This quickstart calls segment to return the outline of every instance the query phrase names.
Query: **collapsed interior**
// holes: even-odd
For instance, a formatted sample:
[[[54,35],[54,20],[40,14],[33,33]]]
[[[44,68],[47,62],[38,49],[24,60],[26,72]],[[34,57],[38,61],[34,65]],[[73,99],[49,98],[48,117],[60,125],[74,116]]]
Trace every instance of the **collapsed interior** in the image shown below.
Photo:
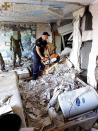
[[[64,130],[73,131],[85,131],[89,130],[93,131],[98,129],[98,43],[97,45],[98,37],[97,38],[98,30],[97,31],[98,23],[98,4],[97,0],[35,0],[23,0],[1,0],[0,3],[0,67],[0,115],[5,114],[15,113],[19,115],[22,121],[21,127],[21,131],[37,130],[40,131],[66,131]],[[37,39],[42,36],[42,32],[48,32],[50,35],[47,41],[49,50],[51,55],[59,56],[59,60],[57,57],[53,57],[50,62],[49,59],[43,63],[45,65],[45,69],[42,76],[41,76],[36,80],[32,80],[33,70],[33,56],[34,58],[33,49]],[[13,34],[13,30],[17,31],[19,30],[21,34],[21,42],[23,47],[21,59],[21,65],[18,65],[18,55],[16,58],[16,65],[13,69],[13,56],[11,48],[11,37]],[[48,53],[44,52],[46,57]]]

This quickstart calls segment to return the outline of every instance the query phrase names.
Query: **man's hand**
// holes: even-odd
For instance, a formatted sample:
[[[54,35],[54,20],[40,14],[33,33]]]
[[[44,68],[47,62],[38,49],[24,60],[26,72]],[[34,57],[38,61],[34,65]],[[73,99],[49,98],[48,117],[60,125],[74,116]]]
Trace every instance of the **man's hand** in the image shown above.
[[[41,58],[41,62],[43,62],[49,60],[49,58],[45,57],[42,59]]]
[[[12,47],[10,47],[10,51],[12,51]]]
[[[22,51],[24,51],[23,47],[22,46]]]
[[[46,58],[42,56],[41,59],[44,60]]]

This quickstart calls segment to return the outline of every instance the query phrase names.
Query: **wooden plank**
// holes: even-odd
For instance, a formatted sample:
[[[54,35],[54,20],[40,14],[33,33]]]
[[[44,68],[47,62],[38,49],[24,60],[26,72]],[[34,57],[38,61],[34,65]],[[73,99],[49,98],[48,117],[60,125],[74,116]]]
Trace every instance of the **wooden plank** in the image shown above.
[[[52,66],[45,70],[45,74],[48,74],[53,71],[53,69],[59,64],[57,63],[53,64]]]

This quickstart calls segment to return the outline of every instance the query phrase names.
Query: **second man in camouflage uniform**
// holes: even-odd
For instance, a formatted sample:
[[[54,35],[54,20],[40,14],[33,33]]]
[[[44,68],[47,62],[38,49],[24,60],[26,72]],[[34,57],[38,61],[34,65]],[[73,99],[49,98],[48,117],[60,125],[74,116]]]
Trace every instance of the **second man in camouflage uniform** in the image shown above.
[[[21,35],[19,30],[17,31],[13,31],[13,36],[11,36],[10,41],[11,41],[10,44],[10,50],[14,51],[13,52],[13,65],[15,68],[16,60],[16,55],[18,55],[19,61],[19,66],[21,62],[21,55],[22,57],[21,48],[23,51],[23,47],[21,41]]]

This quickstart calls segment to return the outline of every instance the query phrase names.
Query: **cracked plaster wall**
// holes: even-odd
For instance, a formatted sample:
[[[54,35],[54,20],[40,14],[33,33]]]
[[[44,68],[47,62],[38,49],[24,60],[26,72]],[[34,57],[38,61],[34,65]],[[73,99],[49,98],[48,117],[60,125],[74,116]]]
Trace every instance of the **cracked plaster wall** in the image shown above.
[[[1,33],[0,38],[0,52],[1,52],[4,59],[9,58],[13,57],[12,56],[12,52],[10,50],[10,40],[11,36],[13,33],[13,28],[18,28],[19,26],[21,35],[21,40],[23,45],[24,51],[23,50],[22,55],[28,57],[32,57],[33,54],[32,53],[33,47],[35,42],[36,34],[36,26],[32,24],[33,25],[23,24],[15,24],[17,25],[13,24],[0,24],[0,35]]]
[[[72,51],[70,55],[70,59],[71,61],[74,65],[76,69],[80,71],[79,62],[80,50],[82,43],[82,39],[81,34],[79,29],[80,25],[80,17],[82,17],[84,13],[84,8],[81,8],[81,9],[74,12],[73,13],[73,22],[74,20],[73,27],[73,46],[72,44],[73,48],[72,46]]]
[[[87,76],[87,80],[90,85],[96,88],[97,86],[97,82],[95,78],[95,73],[96,63],[96,59],[98,55],[98,3],[90,6],[90,10],[92,14],[93,18],[93,38],[91,51],[89,57],[88,71]]]
[[[93,22],[92,29],[93,27],[92,36],[92,46],[91,51],[89,55],[88,67],[87,72],[87,82],[92,86],[95,88],[96,88],[97,84],[97,82],[95,78],[95,74],[96,62],[96,58],[98,55],[98,35],[97,37],[98,33],[98,4],[92,4],[94,5],[90,5],[90,11],[93,17],[92,22]],[[77,70],[80,71],[80,62],[79,64],[80,60],[79,62],[80,53],[80,49],[82,45],[82,39],[79,28],[80,26],[80,16],[82,17],[84,13],[84,8],[82,8],[78,10],[73,13],[74,22],[73,25],[73,47],[72,51],[70,55],[70,59],[71,61],[74,65]],[[68,62],[69,66],[71,65]]]

